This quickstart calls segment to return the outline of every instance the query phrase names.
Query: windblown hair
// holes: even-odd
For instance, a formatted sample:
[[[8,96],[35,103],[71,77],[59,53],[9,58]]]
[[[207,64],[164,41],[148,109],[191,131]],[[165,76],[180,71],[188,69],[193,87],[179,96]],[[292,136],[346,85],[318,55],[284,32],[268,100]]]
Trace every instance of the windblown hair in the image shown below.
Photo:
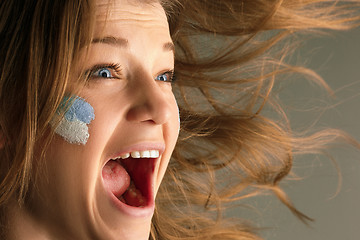
[[[325,0],[162,0],[162,4],[168,16],[171,34],[176,47],[175,66],[177,81],[173,87],[180,108],[181,124],[180,137],[156,200],[156,208],[150,237],[155,240],[200,239],[259,239],[255,230],[240,218],[227,219],[224,211],[244,199],[270,190],[298,217],[305,222],[311,219],[298,211],[279,186],[279,182],[290,173],[294,156],[299,154],[320,152],[326,145],[346,135],[336,130],[329,130],[302,137],[292,132],[285,114],[272,98],[272,90],[276,81],[295,73],[303,74],[326,88],[326,84],[313,71],[288,65],[285,60],[292,46],[290,39],[298,33],[326,29],[344,30],[354,26],[360,21],[357,12],[360,6],[360,1],[342,2]],[[94,1],[76,0],[56,0],[20,1],[0,1],[0,118],[0,125],[5,147],[0,152],[0,210],[4,209],[11,198],[16,198],[21,204],[31,190],[31,183],[36,182],[37,167],[34,162],[34,152],[46,150],[46,145],[41,149],[35,148],[37,140],[45,138],[49,142],[52,136],[49,123],[69,85],[69,75],[73,63],[81,48],[91,42],[94,19]],[[268,106],[277,111],[279,116],[273,119],[263,115],[262,110]],[[3,225],[7,217],[1,213]]]
[[[50,121],[68,88],[70,72],[76,56],[82,47],[90,43],[92,34],[91,30],[94,22],[90,16],[93,8],[89,1],[50,1],[44,0],[34,1],[13,0],[0,2],[0,130],[2,142],[0,153],[0,217],[2,225],[5,225],[6,217],[3,213],[10,199],[18,199],[19,203],[23,204],[30,186],[36,182],[37,170],[39,166],[35,166],[34,156],[35,152],[44,152],[53,135],[49,127]],[[38,140],[46,143],[37,149],[35,147]],[[0,229],[0,239],[3,232]]]
[[[292,132],[285,114],[272,97],[272,90],[276,82],[298,73],[326,88],[326,83],[314,72],[308,69],[288,65],[284,60],[295,46],[293,40],[297,38],[301,32],[314,32],[326,29],[343,30],[357,24],[359,20],[359,1],[350,3],[322,0],[236,0],[188,0],[168,1],[164,0],[163,5],[167,12],[173,40],[176,46],[175,69],[177,80],[174,89],[180,109],[181,121],[181,134],[166,176],[157,198],[156,211],[153,221],[152,238],[158,239],[259,239],[254,228],[249,227],[245,220],[233,218],[227,219],[224,210],[239,205],[242,199],[254,196],[270,190],[303,222],[312,221],[309,217],[298,211],[284,192],[279,186],[279,182],[290,173],[294,156],[298,154],[320,153],[329,143],[341,139],[352,140],[340,131],[329,129],[305,137]],[[271,119],[261,114],[261,110],[268,107],[280,115]]]

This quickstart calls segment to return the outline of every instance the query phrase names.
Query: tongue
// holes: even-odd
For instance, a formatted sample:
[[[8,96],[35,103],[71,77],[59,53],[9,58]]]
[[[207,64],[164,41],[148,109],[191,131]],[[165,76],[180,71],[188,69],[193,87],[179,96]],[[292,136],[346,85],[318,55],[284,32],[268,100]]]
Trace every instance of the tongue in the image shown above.
[[[128,205],[135,206],[133,207],[138,207],[145,206],[146,204],[146,199],[142,194],[140,190],[138,190],[133,182],[131,182],[129,189],[126,191],[123,197]]]
[[[116,197],[120,197],[127,190],[130,185],[130,177],[129,175],[123,166],[119,163],[115,161],[109,161],[104,167],[102,171],[102,174],[105,185]]]

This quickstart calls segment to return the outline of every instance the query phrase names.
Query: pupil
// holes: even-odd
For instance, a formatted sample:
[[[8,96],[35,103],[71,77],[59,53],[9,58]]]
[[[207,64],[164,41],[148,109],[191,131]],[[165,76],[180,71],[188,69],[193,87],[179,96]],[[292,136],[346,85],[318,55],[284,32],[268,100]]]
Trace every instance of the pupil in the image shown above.
[[[100,71],[101,78],[102,77],[104,77],[105,78],[109,76],[109,75],[108,71],[104,70]]]

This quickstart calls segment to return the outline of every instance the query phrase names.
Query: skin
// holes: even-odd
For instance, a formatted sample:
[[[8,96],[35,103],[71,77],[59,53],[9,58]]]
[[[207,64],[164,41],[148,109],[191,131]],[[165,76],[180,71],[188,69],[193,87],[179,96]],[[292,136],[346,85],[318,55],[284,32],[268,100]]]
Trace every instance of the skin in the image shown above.
[[[126,39],[126,44],[117,44],[101,41],[91,44],[88,54],[84,51],[72,73],[75,80],[82,69],[87,70],[98,64],[117,64],[121,66],[121,74],[111,71],[116,78],[100,78],[93,75],[86,86],[79,95],[92,105],[95,111],[95,118],[89,126],[90,137],[85,145],[70,144],[59,136],[55,136],[46,154],[46,164],[37,191],[33,192],[32,197],[26,208],[20,208],[15,204],[10,207],[11,214],[9,239],[110,239],[133,240],[148,239],[152,216],[130,216],[118,210],[110,201],[102,179],[102,168],[112,155],[132,147],[136,148],[156,144],[164,144],[165,148],[163,153],[157,161],[153,177],[155,194],[158,190],[177,140],[179,126],[177,104],[172,92],[171,83],[155,80],[156,77],[169,70],[173,69],[174,59],[166,16],[160,4],[147,4],[131,3],[124,0],[117,0],[109,5],[99,1],[97,9],[97,23],[95,31],[95,39],[109,37]],[[106,24],[104,23],[106,9],[110,10]]]

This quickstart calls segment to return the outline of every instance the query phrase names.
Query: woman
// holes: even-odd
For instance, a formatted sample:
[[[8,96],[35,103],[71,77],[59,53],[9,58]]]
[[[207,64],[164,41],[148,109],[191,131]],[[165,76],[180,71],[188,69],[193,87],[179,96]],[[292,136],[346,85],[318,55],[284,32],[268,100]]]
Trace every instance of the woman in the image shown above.
[[[0,3],[1,75],[1,181],[2,239],[149,239],[214,239],[258,239],[252,229],[237,219],[230,222],[221,216],[222,209],[230,203],[258,193],[259,189],[270,189],[302,220],[310,219],[294,208],[278,186],[278,182],[290,172],[293,153],[310,152],[340,133],[329,134],[322,133],[306,138],[294,138],[287,125],[277,123],[260,115],[260,111],[268,101],[275,76],[299,69],[286,66],[282,61],[285,51],[276,59],[268,59],[271,47],[295,30],[317,27],[340,29],[346,28],[357,21],[350,9],[358,4],[336,6],[322,1],[230,1],[176,1],[136,0],[52,1],[4,1]],[[270,29],[286,29],[267,36],[258,38],[258,33]],[[220,181],[225,175],[234,183],[229,187]],[[177,102],[180,108],[181,127],[179,140],[179,111]],[[175,68],[178,80],[173,85]]]

